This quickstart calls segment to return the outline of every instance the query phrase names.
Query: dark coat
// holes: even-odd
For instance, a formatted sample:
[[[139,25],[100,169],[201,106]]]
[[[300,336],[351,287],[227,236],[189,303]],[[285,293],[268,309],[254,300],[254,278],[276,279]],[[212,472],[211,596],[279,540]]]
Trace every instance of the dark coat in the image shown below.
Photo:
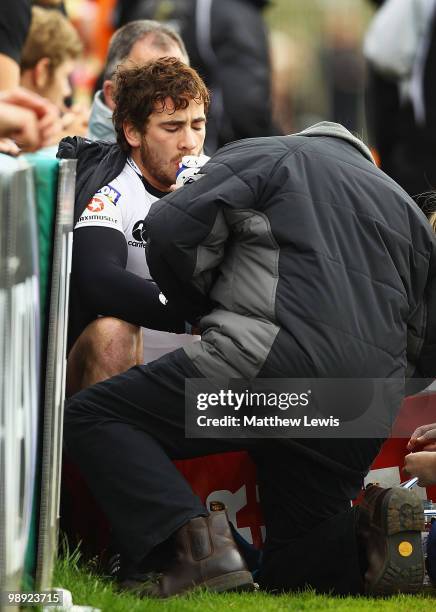
[[[187,320],[201,315],[202,341],[184,349],[203,376],[282,378],[287,377],[346,378],[404,378],[406,374],[433,377],[436,369],[436,240],[424,215],[400,186],[376,167],[367,148],[340,125],[323,122],[297,135],[244,140],[225,146],[202,168],[202,178],[153,204],[146,220],[149,268],[165,295],[176,303]]]

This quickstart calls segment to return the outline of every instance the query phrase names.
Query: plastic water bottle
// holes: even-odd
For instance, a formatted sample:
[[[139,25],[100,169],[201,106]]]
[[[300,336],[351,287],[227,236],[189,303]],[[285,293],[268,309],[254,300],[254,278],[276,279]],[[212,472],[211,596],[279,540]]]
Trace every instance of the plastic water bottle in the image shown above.
[[[184,156],[179,164],[179,168],[176,174],[176,185],[180,186],[188,184],[197,180],[197,176],[199,172],[202,167],[210,158],[204,154],[199,156]]]

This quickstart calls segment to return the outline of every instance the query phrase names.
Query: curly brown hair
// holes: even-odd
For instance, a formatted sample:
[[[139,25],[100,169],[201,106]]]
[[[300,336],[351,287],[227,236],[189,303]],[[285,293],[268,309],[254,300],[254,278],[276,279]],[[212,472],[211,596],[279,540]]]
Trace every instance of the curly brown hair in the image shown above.
[[[129,153],[130,147],[124,135],[123,124],[128,120],[141,135],[145,131],[149,116],[153,113],[156,103],[162,104],[165,109],[165,98],[170,97],[174,105],[174,110],[186,109],[191,99],[203,104],[206,114],[210,104],[210,95],[203,81],[197,72],[176,58],[170,57],[164,57],[141,66],[132,68],[120,67],[115,76],[115,81],[113,122],[119,146],[123,150]]]

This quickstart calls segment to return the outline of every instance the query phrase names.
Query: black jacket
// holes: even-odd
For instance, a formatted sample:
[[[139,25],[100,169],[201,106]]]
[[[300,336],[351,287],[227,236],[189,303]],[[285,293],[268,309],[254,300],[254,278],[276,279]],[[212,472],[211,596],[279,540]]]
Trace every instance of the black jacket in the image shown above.
[[[203,167],[200,179],[153,204],[146,220],[149,243],[147,259],[152,276],[188,319],[201,315],[202,341],[184,349],[204,377],[255,378],[397,378],[402,381],[407,374],[434,377],[436,369],[436,239],[424,215],[399,185],[376,167],[367,148],[341,126],[324,122],[293,136],[249,139],[226,145]]]
[[[12,59],[19,65],[21,60],[21,53],[27,37],[31,21],[31,0],[18,0],[14,2],[0,2],[0,53]]]
[[[205,149],[211,155],[217,148],[228,142],[247,137],[267,136],[279,133],[272,121],[270,63],[267,37],[261,10],[270,0],[212,0],[210,12],[202,9],[209,4],[200,0],[179,0],[170,4],[164,0],[138,0],[123,14],[123,22],[146,18],[165,21],[177,28],[185,42],[192,66],[201,74],[212,93],[212,104],[208,119]]]

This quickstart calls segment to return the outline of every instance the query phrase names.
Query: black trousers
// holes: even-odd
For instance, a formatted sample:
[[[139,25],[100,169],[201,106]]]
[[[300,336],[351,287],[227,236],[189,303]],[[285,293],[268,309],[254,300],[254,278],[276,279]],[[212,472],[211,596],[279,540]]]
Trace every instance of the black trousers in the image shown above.
[[[184,379],[202,377],[181,348],[148,365],[135,367],[124,373],[80,392],[66,403],[64,431],[67,452],[80,467],[91,489],[110,520],[114,534],[124,554],[136,565],[159,544],[190,519],[205,513],[203,504],[173,464],[172,459],[189,458],[227,451],[248,450],[256,462],[260,496],[267,532],[261,576],[261,585],[269,589],[290,590],[311,586],[321,592],[358,593],[362,588],[359,554],[355,533],[356,513],[350,507],[350,500],[357,496],[364,476],[380,448],[380,440],[333,440],[187,439],[184,430]]]

